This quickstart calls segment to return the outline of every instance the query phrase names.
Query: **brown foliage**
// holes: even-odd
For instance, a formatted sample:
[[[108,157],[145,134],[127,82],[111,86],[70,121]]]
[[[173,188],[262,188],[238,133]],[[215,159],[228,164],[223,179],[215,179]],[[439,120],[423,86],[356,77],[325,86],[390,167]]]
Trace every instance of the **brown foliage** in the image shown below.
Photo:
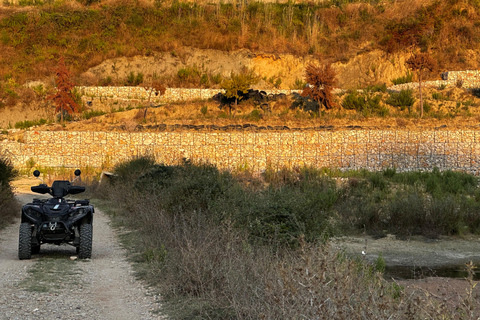
[[[423,72],[428,70],[429,71],[433,71],[436,65],[436,63],[434,59],[427,53],[419,53],[415,54],[406,61],[406,65],[411,69],[416,72]]]
[[[157,81],[154,81],[152,84],[152,89],[153,93],[157,96],[159,95],[163,95],[165,93],[166,89],[166,87],[161,83]]]
[[[151,97],[153,93],[156,96],[165,94],[166,88],[161,82],[157,80],[153,80],[150,87],[145,87],[145,90],[149,91],[149,94],[148,103],[145,107],[145,109],[143,113],[143,118],[146,119],[148,107],[151,102]]]
[[[59,64],[57,69],[55,71],[56,77],[57,93],[48,96],[46,100],[52,100],[56,106],[55,112],[61,112],[61,120],[63,123],[63,111],[65,110],[70,114],[78,112],[78,107],[77,103],[73,100],[72,90],[75,85],[71,79],[73,75],[67,68],[63,56],[59,60]]]
[[[417,73],[419,81],[420,105],[420,117],[423,117],[423,104],[422,89],[421,85],[423,76],[425,71],[433,71],[436,65],[436,61],[427,53],[420,52],[415,54],[406,61],[406,64],[409,68]]]
[[[306,68],[306,80],[309,86],[305,87],[301,95],[305,97],[309,97],[314,100],[318,102],[319,104],[324,105],[326,109],[330,109],[338,105],[334,102],[334,96],[332,91],[337,80],[335,71],[333,69],[330,64],[322,66],[318,66],[314,64],[309,64]]]

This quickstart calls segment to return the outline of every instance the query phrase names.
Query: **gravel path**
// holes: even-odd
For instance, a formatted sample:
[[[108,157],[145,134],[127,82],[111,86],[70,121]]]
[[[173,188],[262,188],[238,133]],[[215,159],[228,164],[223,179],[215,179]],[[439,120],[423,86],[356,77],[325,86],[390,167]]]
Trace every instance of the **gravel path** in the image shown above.
[[[33,256],[31,260],[19,260],[17,255],[19,222],[0,231],[0,319],[130,319],[166,319],[157,312],[161,307],[156,296],[135,279],[130,263],[125,259],[126,253],[120,246],[112,229],[109,225],[109,219],[97,208],[94,216],[93,251],[91,260],[71,260],[75,255],[75,248],[70,246],[42,245],[40,254]],[[38,195],[20,193],[16,195],[23,204]]]

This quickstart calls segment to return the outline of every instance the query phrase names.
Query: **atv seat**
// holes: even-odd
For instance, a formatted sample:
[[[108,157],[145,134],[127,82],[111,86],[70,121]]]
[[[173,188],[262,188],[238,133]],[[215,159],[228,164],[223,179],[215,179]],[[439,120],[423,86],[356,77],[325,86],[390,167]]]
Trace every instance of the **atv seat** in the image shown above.
[[[71,185],[69,181],[61,180],[58,180],[54,181],[51,188],[53,197],[60,198],[65,196],[68,194],[68,190],[70,186]]]

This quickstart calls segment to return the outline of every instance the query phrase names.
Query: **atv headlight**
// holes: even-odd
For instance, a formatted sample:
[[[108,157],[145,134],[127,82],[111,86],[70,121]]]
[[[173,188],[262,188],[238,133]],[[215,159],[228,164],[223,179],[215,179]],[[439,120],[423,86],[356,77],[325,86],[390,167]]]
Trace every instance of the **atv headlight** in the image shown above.
[[[70,217],[78,215],[82,215],[86,213],[85,208],[76,208],[70,213]]]
[[[36,220],[40,218],[41,218],[41,213],[35,210],[31,207],[27,207],[29,208],[26,208],[25,213],[29,218]]]

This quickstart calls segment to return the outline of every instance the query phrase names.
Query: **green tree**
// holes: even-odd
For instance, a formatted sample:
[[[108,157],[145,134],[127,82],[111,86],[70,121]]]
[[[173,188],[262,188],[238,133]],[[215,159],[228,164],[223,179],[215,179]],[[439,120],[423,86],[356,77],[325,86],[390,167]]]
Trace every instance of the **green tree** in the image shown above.
[[[248,71],[249,72],[242,72],[238,74],[232,72],[229,79],[224,79],[221,84],[221,88],[225,90],[225,96],[228,98],[235,98],[235,108],[237,107],[238,101],[242,99],[242,93],[245,95],[253,84],[257,83],[258,79],[252,72]],[[231,105],[230,108],[230,114],[231,112]]]
[[[63,124],[64,117],[63,116],[64,111],[70,114],[78,112],[78,105],[75,101],[74,92],[73,94],[72,90],[75,86],[72,80],[73,75],[67,68],[63,57],[60,57],[58,66],[56,70],[55,69],[56,78],[55,82],[57,87],[57,92],[47,97],[48,100],[52,100],[56,106],[55,112],[60,112],[61,116],[61,123]]]
[[[417,73],[418,77],[419,84],[420,104],[420,118],[422,118],[424,109],[423,107],[422,86],[422,78],[426,71],[433,71],[436,65],[435,60],[427,53],[420,53],[415,54],[411,57],[405,62],[408,67],[412,70]]]

